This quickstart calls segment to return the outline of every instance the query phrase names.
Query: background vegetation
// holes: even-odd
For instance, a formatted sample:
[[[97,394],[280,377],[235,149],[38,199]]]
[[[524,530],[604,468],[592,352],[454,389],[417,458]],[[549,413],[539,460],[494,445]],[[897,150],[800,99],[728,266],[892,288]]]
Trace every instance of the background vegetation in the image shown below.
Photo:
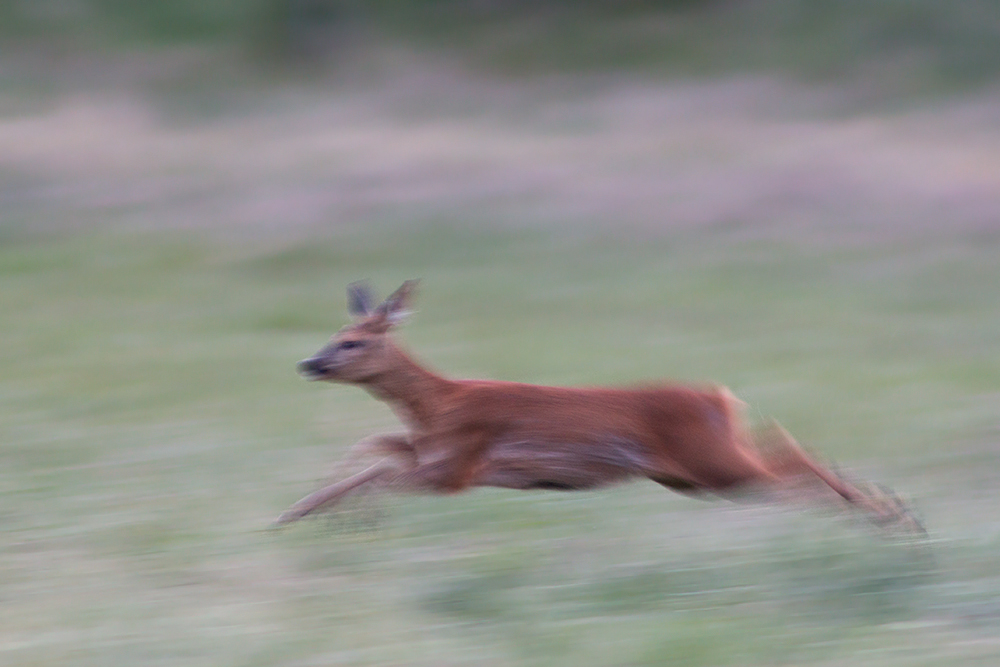
[[[1000,420],[1000,133],[996,85],[997,3],[889,2],[462,3],[0,2],[0,459],[0,662],[6,665],[994,665],[1000,657],[1000,511],[997,506]],[[345,320],[344,286],[366,276],[386,292],[407,278],[422,277],[419,314],[399,335],[417,356],[446,374],[556,384],[622,384],[659,378],[726,383],[750,405],[750,417],[775,416],[810,447],[856,476],[888,483],[915,502],[931,534],[923,543],[883,539],[837,509],[695,502],[644,482],[592,494],[516,493],[491,489],[445,498],[356,497],[337,512],[275,533],[265,529],[281,510],[316,486],[355,439],[399,426],[386,408],[358,390],[302,382],[293,368]]]
[[[907,78],[929,79],[937,86],[969,85],[991,79],[1000,69],[1000,7],[995,0],[969,0],[959,3],[930,0],[550,0],[535,2],[508,0],[174,0],[170,2],[106,0],[3,0],[0,4],[0,33],[9,44],[67,51],[207,45],[234,48],[259,61],[337,58],[348,47],[385,38],[447,53],[497,71],[521,72],[622,69],[699,74],[767,68],[823,80],[884,66]]]

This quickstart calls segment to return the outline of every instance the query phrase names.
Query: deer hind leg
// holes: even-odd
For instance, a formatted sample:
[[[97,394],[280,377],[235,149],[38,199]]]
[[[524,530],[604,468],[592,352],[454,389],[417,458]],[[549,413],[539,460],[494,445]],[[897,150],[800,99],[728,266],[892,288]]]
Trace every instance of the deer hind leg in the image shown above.
[[[835,472],[811,458],[785,429],[773,421],[755,439],[770,473],[780,480],[789,481],[798,478],[818,480],[834,491],[852,506],[865,511],[876,525],[883,528],[898,528],[911,533],[924,534],[925,530],[913,513],[894,492],[883,487],[866,484],[864,491]]]
[[[402,435],[379,435],[364,439],[353,446],[343,464],[374,458],[375,462],[356,474],[321,488],[298,501],[276,519],[275,525],[279,526],[296,521],[322,507],[339,501],[352,491],[377,480],[397,478],[416,466],[416,457],[406,437]]]

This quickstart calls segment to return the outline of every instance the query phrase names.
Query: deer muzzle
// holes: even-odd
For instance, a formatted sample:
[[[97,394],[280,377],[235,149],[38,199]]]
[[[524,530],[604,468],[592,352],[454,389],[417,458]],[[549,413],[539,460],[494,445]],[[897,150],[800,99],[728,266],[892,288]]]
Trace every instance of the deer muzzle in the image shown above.
[[[297,365],[297,370],[300,375],[309,380],[320,380],[330,375],[330,371],[324,359],[320,357],[314,357],[300,361]]]

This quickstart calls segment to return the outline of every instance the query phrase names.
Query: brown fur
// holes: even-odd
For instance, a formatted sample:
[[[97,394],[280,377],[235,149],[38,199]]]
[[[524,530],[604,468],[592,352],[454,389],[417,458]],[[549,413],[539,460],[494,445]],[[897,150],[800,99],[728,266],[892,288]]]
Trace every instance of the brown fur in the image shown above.
[[[809,457],[782,428],[775,426],[765,435],[771,446],[766,453],[743,424],[743,404],[724,387],[697,388],[663,385],[626,389],[548,387],[508,382],[446,379],[419,365],[395,344],[387,332],[404,313],[415,283],[411,280],[374,309],[367,288],[356,284],[349,287],[349,299],[355,322],[338,332],[322,350],[300,364],[300,371],[311,378],[359,385],[389,404],[408,430],[403,434],[374,436],[356,444],[351,457],[375,459],[375,463],[356,475],[326,487],[302,499],[279,517],[278,524],[292,522],[364,485],[377,481],[401,490],[453,493],[481,485],[517,489],[587,490],[642,476],[684,493],[708,492],[726,494],[749,487],[771,489],[804,477],[826,485],[851,504],[869,512],[881,522],[909,517],[898,502],[863,492]]]

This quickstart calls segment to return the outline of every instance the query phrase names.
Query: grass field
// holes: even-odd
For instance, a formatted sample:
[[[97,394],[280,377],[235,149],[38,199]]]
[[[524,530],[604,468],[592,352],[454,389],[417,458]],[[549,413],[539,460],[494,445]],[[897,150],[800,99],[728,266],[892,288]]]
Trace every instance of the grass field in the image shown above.
[[[0,119],[0,495],[0,662],[6,665],[994,665],[1000,658],[1000,390],[1000,145],[993,98],[951,101],[920,109],[824,112],[828,94],[753,79],[707,85],[456,84],[451,74],[414,72],[382,91],[293,92],[203,108],[132,98],[69,98]],[[358,390],[302,382],[293,367],[345,321],[344,285],[365,276],[386,291],[408,277],[422,277],[418,315],[399,335],[426,362],[447,374],[558,384],[618,384],[658,378],[726,383],[760,416],[775,416],[809,446],[861,477],[885,482],[913,500],[931,533],[923,545],[884,539],[837,512],[689,500],[645,482],[597,493],[565,494],[482,490],[451,498],[361,497],[338,513],[273,533],[265,528],[284,507],[315,487],[350,444],[367,433],[398,428],[389,410]]]

